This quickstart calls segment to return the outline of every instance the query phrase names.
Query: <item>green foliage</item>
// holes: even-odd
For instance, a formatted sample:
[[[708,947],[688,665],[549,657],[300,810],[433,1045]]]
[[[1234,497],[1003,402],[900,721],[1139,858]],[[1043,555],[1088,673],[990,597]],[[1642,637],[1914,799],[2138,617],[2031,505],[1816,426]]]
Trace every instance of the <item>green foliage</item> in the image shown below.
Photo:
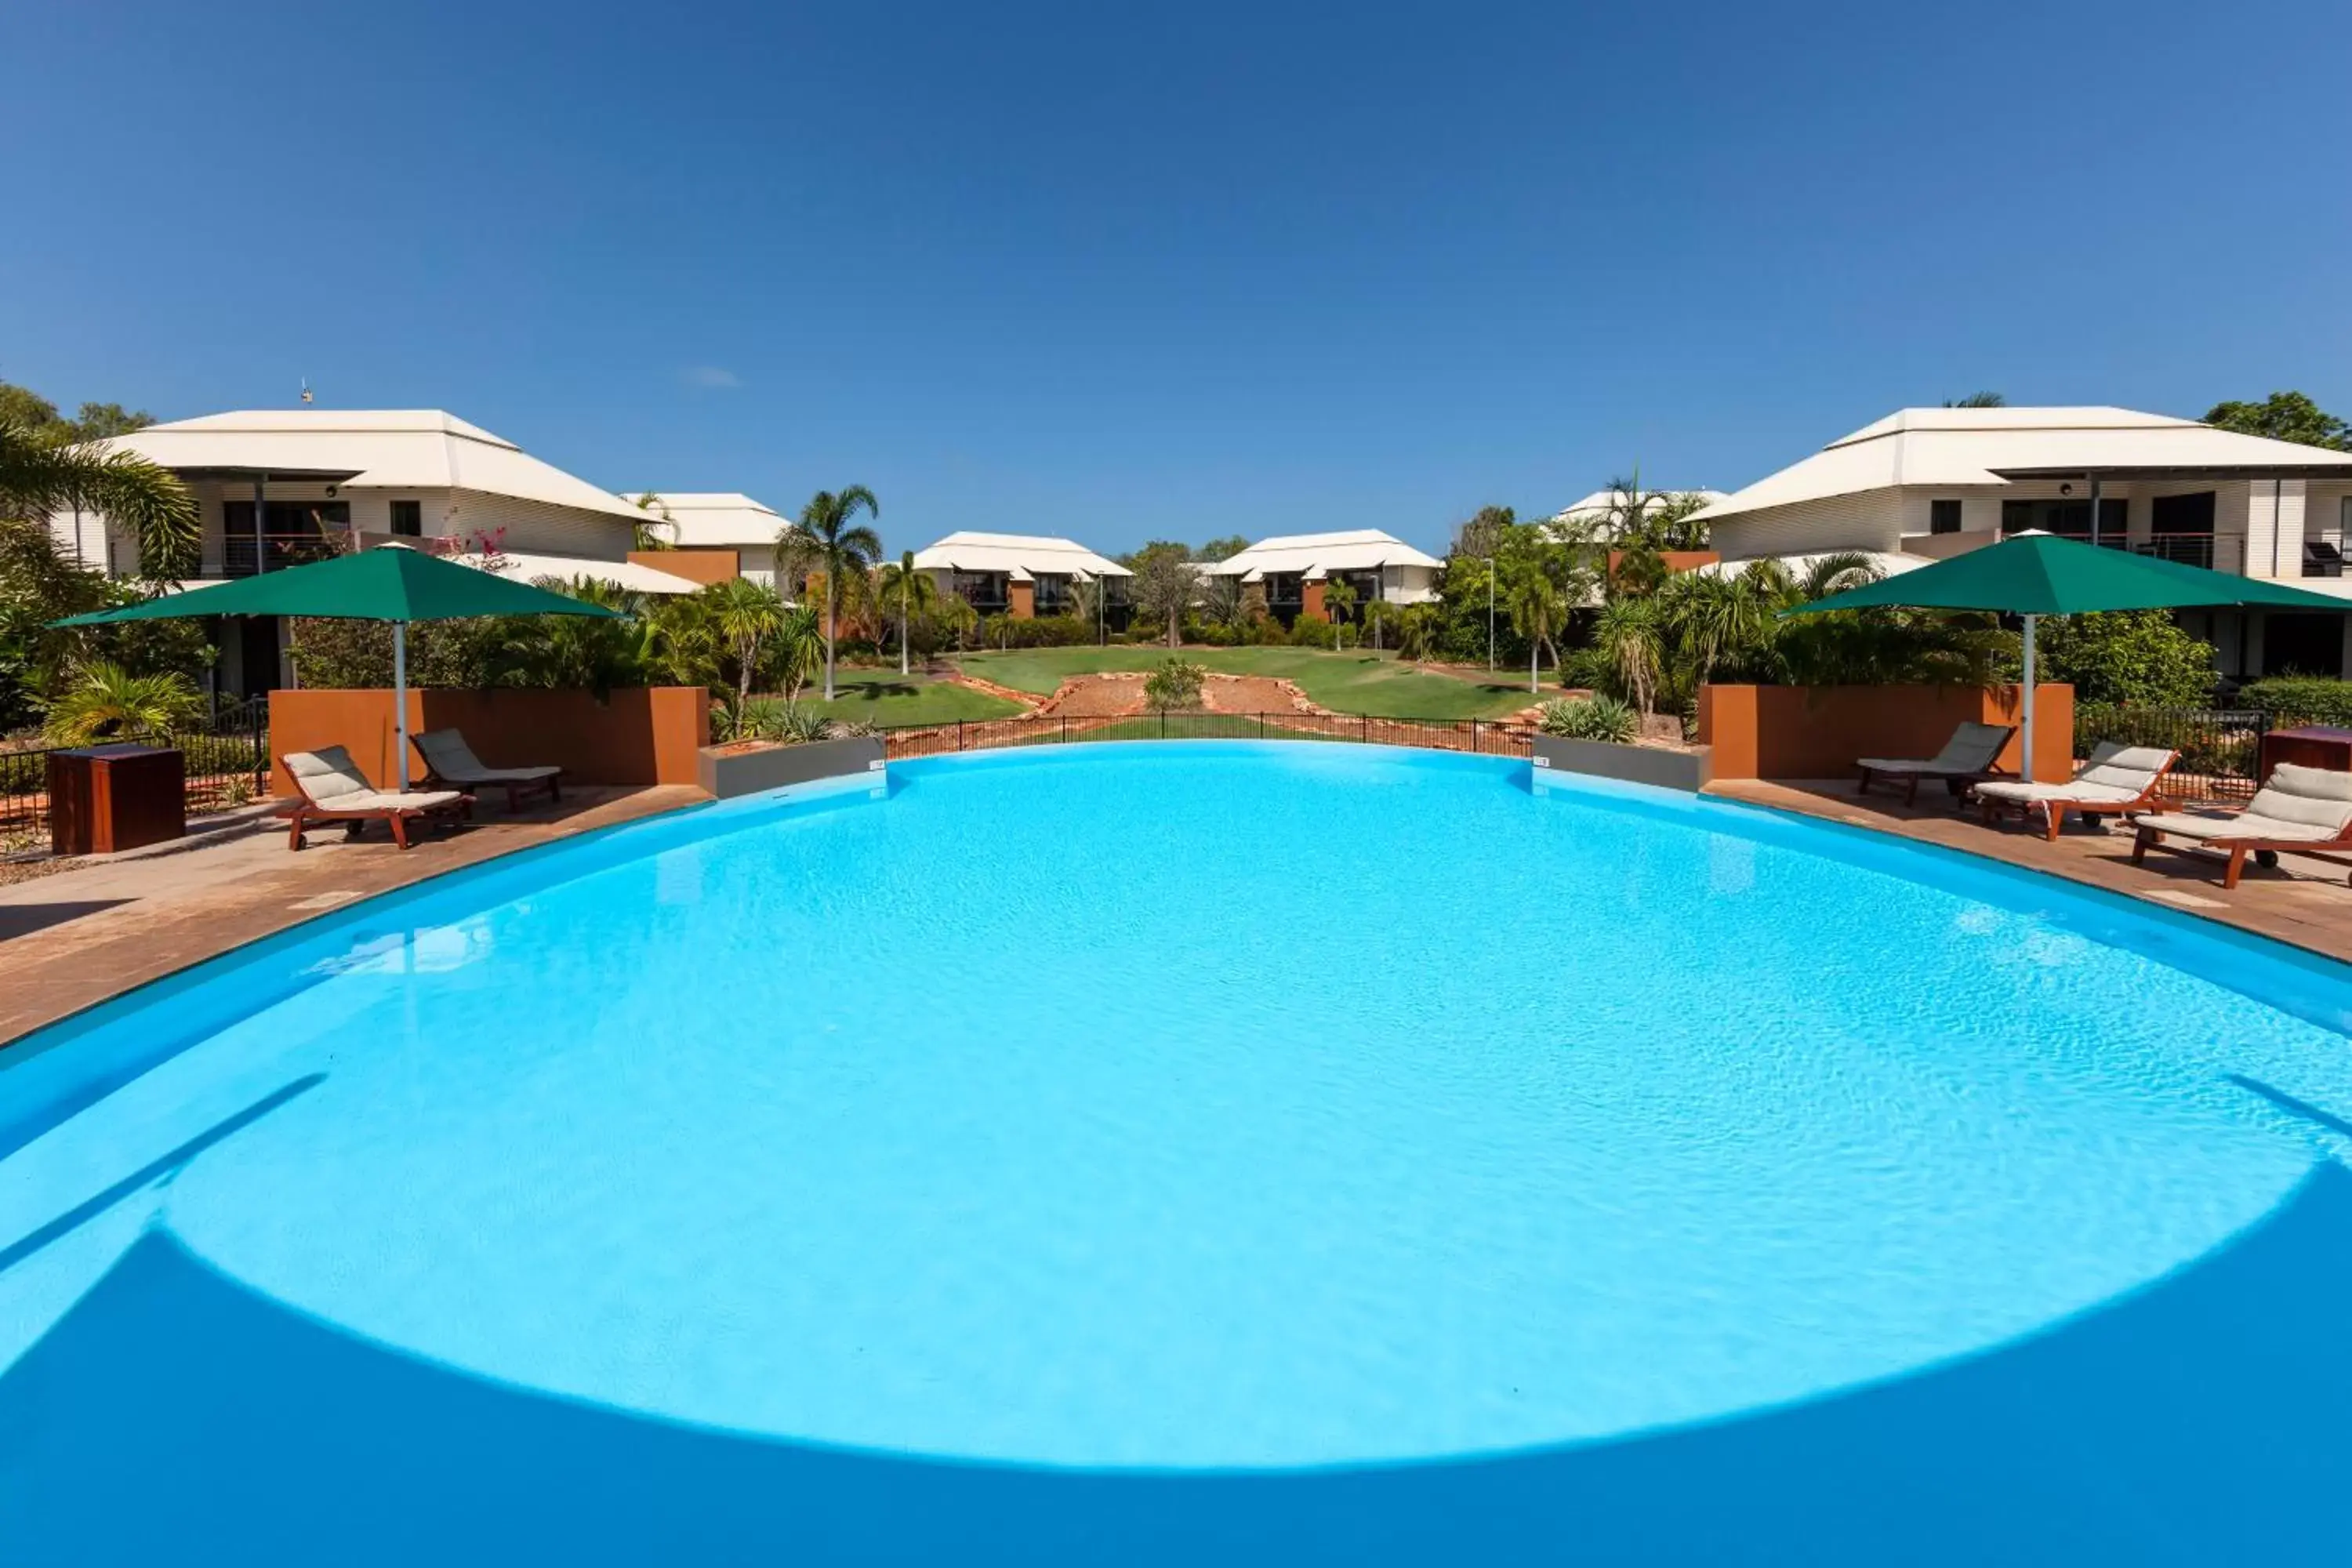
[[[2072,682],[2078,703],[2199,708],[2210,700],[2216,679],[2215,648],[2184,632],[2166,611],[2147,610],[2055,616],[2042,620],[2037,640],[2037,678]]]
[[[1438,605],[1424,603],[1405,606],[1398,617],[1397,646],[1401,658],[1413,661],[1433,660],[1439,657],[1444,624],[1444,613]]]
[[[1150,674],[1145,683],[1145,700],[1150,707],[1160,710],[1196,708],[1200,706],[1206,671],[1202,665],[1180,658],[1171,658],[1166,660]]]
[[[1302,613],[1295,617],[1287,635],[1286,642],[1295,647],[1331,650],[1338,647],[1338,628],[1333,623],[1320,616]]]
[[[846,608],[845,588],[852,583],[861,587],[871,583],[870,572],[883,552],[880,538],[872,528],[854,521],[860,512],[878,520],[878,500],[866,485],[851,485],[837,492],[817,491],[803,510],[799,520],[781,531],[774,546],[779,583],[803,575],[810,566],[824,572],[823,636],[824,644],[824,698],[830,701],[835,694],[835,658],[840,621]]]
[[[1979,391],[1956,399],[1947,399],[1941,406],[1948,408],[2000,408],[2008,405],[2005,395],[1993,391]]]
[[[1249,548],[1249,540],[1237,534],[1212,539],[1200,545],[1193,552],[1193,560],[1200,563],[1214,563],[1225,561]]]
[[[136,676],[110,662],[97,661],[80,668],[71,684],[51,700],[45,727],[46,737],[56,745],[80,745],[105,739],[152,741],[165,739],[194,723],[202,710],[203,699],[192,681],[176,671]]]
[[[1633,743],[1641,732],[1641,714],[1630,705],[1604,694],[1580,699],[1556,698],[1541,705],[1538,726],[1546,735],[1622,744]]]
[[[1133,574],[1127,585],[1139,632],[1147,627],[1163,627],[1168,647],[1179,645],[1182,617],[1200,593],[1201,584],[1191,564],[1189,548],[1180,543],[1154,541],[1124,562]]]
[[[2234,701],[2238,708],[2263,710],[2291,722],[2352,727],[2352,681],[2315,677],[2289,676],[2270,678],[2249,683],[2241,688]]]
[[[1692,519],[1706,504],[1705,498],[1696,493],[1643,489],[1637,465],[1630,478],[1612,478],[1605,488],[1605,502],[1598,510],[1565,520],[1570,532],[1630,552],[1696,551],[1706,548],[1708,533],[1706,525]]]
[[[21,728],[36,720],[51,697],[64,690],[77,668],[104,660],[135,676],[176,673],[194,680],[209,668],[216,657],[201,621],[167,619],[72,629],[53,629],[47,623],[62,617],[135,603],[153,595],[154,590],[110,579],[68,558],[44,523],[0,521],[0,732]]]
[[[128,529],[139,542],[140,575],[155,583],[192,574],[201,537],[200,516],[194,498],[173,475],[131,452],[102,443],[75,445],[70,422],[42,427],[0,416],[0,521],[40,521],[70,508],[102,516]]]
[[[2241,433],[2342,451],[2352,451],[2352,425],[2320,409],[2309,396],[2298,391],[2273,392],[2263,403],[2228,401],[2217,405],[2205,415],[2204,423]]]

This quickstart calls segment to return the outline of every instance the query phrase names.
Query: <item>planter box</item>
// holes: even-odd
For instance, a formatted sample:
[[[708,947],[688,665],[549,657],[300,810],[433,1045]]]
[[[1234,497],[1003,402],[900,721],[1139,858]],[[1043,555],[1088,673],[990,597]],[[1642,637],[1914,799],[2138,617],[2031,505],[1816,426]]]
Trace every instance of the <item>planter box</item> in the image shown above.
[[[858,737],[795,744],[766,744],[738,752],[725,747],[705,747],[698,752],[698,774],[699,785],[717,799],[729,799],[784,786],[837,777],[882,773],[885,767],[883,741],[878,737]]]
[[[1708,749],[1684,752],[1539,735],[1533,738],[1533,767],[1551,773],[1571,773],[1696,793],[1709,782],[1711,756]]]

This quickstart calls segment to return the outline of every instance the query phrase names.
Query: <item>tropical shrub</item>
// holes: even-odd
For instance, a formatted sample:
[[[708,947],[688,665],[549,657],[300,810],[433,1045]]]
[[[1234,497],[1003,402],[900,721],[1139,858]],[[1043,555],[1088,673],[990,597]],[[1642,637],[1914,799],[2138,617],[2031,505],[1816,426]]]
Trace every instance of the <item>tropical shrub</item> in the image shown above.
[[[1025,620],[1009,619],[998,631],[1003,640],[997,646],[1021,648],[1084,646],[1093,645],[1098,639],[1095,623],[1071,615],[1053,615]]]
[[[1291,646],[1326,649],[1337,648],[1338,629],[1332,622],[1319,616],[1301,613],[1295,619],[1288,632],[1287,640]]]
[[[1543,733],[1562,738],[1629,744],[1637,740],[1641,731],[1640,712],[1628,704],[1603,694],[1581,699],[1553,699],[1541,705],[1538,726]]]
[[[2259,710],[2299,722],[2352,727],[2352,681],[2315,677],[2285,676],[2264,679],[2242,686],[2233,705],[2239,708]]]
[[[51,700],[44,731],[50,741],[60,745],[81,745],[103,739],[155,741],[164,739],[194,722],[203,707],[202,696],[185,676],[173,672],[135,676],[110,662],[97,662],[81,670],[72,685]]]
[[[1145,684],[1145,698],[1150,706],[1159,710],[1195,708],[1200,705],[1206,671],[1202,665],[1171,657],[1150,674]]]
[[[1286,645],[1290,639],[1289,632],[1272,616],[1261,615],[1250,622],[1247,633],[1247,642],[1254,646],[1271,647]]]
[[[2214,647],[2182,630],[2167,611],[2146,609],[2051,617],[2042,622],[2037,642],[2037,678],[2072,682],[2077,703],[2122,704],[2195,708],[2209,702],[2216,679]]]

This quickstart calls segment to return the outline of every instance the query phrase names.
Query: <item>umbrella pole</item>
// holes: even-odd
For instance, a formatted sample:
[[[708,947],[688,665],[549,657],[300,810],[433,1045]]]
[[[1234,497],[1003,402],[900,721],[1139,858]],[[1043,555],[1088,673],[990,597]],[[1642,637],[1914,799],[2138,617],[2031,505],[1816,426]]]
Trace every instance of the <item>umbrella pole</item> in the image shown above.
[[[396,759],[395,771],[398,792],[407,793],[409,781],[405,689],[405,622],[394,621],[394,658]]]
[[[2035,647],[2036,616],[2030,614],[2023,616],[2023,637],[2021,710],[2022,750],[2021,776],[2027,784],[2033,781],[2035,685]]]

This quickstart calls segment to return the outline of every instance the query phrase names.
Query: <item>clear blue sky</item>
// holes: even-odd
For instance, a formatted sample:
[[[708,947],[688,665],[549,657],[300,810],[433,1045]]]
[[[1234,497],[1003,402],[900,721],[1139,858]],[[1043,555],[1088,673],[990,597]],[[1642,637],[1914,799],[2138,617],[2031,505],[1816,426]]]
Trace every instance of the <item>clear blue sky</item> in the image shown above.
[[[744,489],[789,512],[815,488],[872,485],[893,550],[961,527],[1070,532],[1097,545],[1375,525],[1432,547],[1482,501],[1552,509],[1638,462],[1647,481],[1735,488],[1896,406],[1996,388],[2016,402],[2107,402],[2196,416],[2216,400],[2294,386],[2352,413],[2352,6],[2334,5],[102,5],[0,3],[0,95],[13,124],[0,265],[0,374],[66,403],[116,399],[168,416],[293,403],[302,375],[331,405],[448,407],[610,489]]]

